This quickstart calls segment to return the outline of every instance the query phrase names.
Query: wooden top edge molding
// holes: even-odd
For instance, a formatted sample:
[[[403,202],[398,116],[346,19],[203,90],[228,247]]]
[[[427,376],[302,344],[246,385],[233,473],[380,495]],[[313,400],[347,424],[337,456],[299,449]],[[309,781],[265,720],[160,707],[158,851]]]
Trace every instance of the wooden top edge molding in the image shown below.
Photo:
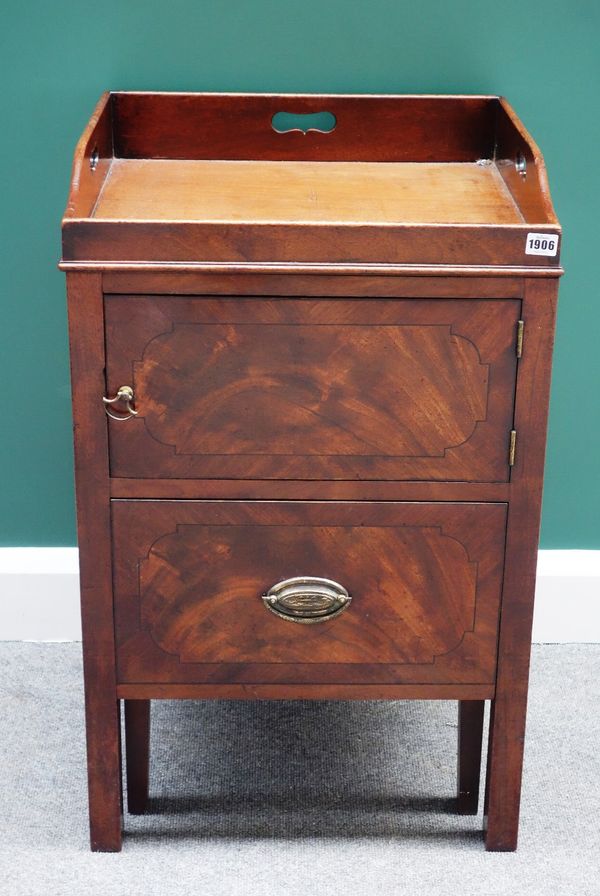
[[[383,93],[332,93],[310,92],[253,92],[231,91],[131,91],[109,90],[106,95],[113,97],[129,96],[144,97],[162,96],[173,97],[218,97],[249,98],[319,98],[349,98],[358,100],[389,99],[416,100],[426,99],[445,100],[476,100],[499,101],[503,98],[498,94],[405,94]]]
[[[212,273],[235,274],[239,273],[286,274],[374,276],[404,276],[511,277],[560,277],[565,272],[562,267],[549,268],[512,266],[407,265],[386,265],[372,264],[356,265],[340,264],[270,263],[252,263],[246,264],[214,262],[184,263],[144,263],[60,260],[58,267],[62,271],[128,272]]]

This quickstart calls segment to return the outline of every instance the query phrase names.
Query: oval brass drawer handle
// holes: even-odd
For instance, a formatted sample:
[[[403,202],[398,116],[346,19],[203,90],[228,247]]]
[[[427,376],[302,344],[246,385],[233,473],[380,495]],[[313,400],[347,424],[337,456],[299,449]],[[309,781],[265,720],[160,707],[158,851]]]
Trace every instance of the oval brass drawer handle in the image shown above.
[[[130,404],[134,399],[133,389],[128,385],[119,387],[116,395],[112,398],[103,397],[104,408],[107,415],[112,419],[118,421],[122,421],[130,419],[138,414],[134,407]],[[120,414],[115,413],[108,407],[114,405],[119,402],[121,402],[125,405],[126,413]]]
[[[341,585],[329,579],[309,576],[302,576],[288,579],[273,585],[266,594],[262,594],[262,600],[267,608],[281,618],[298,623],[317,623],[336,617],[348,607],[352,599],[347,590]]]

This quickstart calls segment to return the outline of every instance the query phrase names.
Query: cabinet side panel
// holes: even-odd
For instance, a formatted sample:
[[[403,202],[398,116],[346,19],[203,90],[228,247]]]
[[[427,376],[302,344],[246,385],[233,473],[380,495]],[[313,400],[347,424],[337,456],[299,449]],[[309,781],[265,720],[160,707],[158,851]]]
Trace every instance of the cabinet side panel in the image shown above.
[[[100,274],[73,274],[67,277],[73,406],[78,538],[79,546],[88,762],[91,849],[116,852],[121,846],[120,753],[118,704],[116,694],[111,564],[107,430],[101,401],[104,375],[104,338],[103,307]]]
[[[556,307],[557,285],[555,281],[527,281],[523,309],[526,335],[519,367],[515,413],[515,427],[517,434],[516,460],[512,471],[507,533],[507,547],[500,628],[496,694],[491,726],[492,745],[488,765],[487,800],[487,849],[507,851],[516,849],[520,798],[534,596],[551,369]]]

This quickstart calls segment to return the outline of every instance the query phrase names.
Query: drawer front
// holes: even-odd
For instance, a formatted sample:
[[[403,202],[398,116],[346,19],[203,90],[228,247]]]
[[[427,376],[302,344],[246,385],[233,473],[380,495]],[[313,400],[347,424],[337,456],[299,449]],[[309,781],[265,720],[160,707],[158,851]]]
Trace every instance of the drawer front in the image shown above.
[[[109,421],[111,475],[126,478],[240,479],[508,481],[508,441],[513,422],[516,364],[515,340],[520,300],[274,299],[246,298],[106,296],[107,392],[114,396],[121,385],[131,385],[138,416],[124,421]]]
[[[484,684],[494,682],[503,563],[506,504],[301,502],[113,501],[114,585],[118,675],[120,683],[201,683],[206,682]],[[336,583],[342,588],[331,597],[330,585],[312,579]]]

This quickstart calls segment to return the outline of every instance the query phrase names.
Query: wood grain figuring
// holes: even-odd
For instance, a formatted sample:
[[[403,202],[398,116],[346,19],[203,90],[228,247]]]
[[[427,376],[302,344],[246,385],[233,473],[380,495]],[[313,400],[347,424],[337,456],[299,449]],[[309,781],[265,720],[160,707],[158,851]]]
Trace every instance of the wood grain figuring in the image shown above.
[[[352,222],[357,223],[520,223],[523,219],[495,166],[463,163],[363,163],[357,162],[173,161],[145,160],[114,160],[93,214],[96,219],[178,221],[314,223]]]
[[[494,675],[505,518],[505,505],[372,504],[201,502],[112,502],[115,534],[115,599],[120,681],[216,682],[441,683],[490,683]],[[318,575],[342,583],[353,597],[353,604],[337,618],[305,626],[279,619],[264,607],[260,596],[277,582],[298,575]]]
[[[401,534],[379,527],[282,527],[273,532],[256,527],[178,526],[177,532],[157,540],[140,566],[141,623],[161,649],[186,663],[255,662],[328,663],[334,641],[338,663],[390,663],[413,664],[434,663],[436,658],[455,650],[475,620],[476,570],[461,544],[431,527],[412,528]],[[259,597],[278,581],[301,573],[309,553],[312,573],[320,572],[341,582],[354,596],[353,604],[341,618],[309,626],[285,625],[272,614],[267,614]],[[435,609],[423,628],[423,606],[431,594],[436,596]],[[450,582],[460,591],[462,604],[457,606]],[[365,569],[365,556],[377,556],[378,562]],[[376,631],[368,631],[368,619],[374,619]],[[190,556],[192,567],[181,559]]]
[[[512,427],[516,327],[520,302],[354,301],[139,298],[114,296],[106,299],[107,391],[113,395],[123,382],[133,385],[138,419],[109,424],[112,476],[299,479],[414,479],[507,480],[509,472],[505,442]]]

